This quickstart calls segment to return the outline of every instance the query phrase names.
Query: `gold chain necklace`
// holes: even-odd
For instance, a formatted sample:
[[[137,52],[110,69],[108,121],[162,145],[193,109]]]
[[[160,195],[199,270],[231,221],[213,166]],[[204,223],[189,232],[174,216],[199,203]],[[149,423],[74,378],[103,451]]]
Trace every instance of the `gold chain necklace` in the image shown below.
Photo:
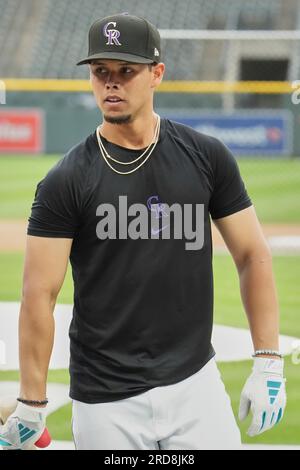
[[[159,139],[160,129],[160,117],[161,116],[157,115],[157,121],[154,134],[154,142],[152,141],[147,148],[142,154],[141,156],[130,162],[121,162],[110,156],[105,148],[101,139],[100,126],[97,129],[96,133],[99,146],[101,154],[103,158],[109,167],[115,172],[122,175],[127,175],[132,173],[136,171],[149,159],[155,148],[157,144]],[[125,172],[121,172],[117,170],[112,166],[108,160],[109,159],[119,164],[124,165],[128,165],[133,164],[140,160],[143,156],[144,157],[151,147],[153,144],[153,146],[149,153],[142,163],[141,163],[134,169],[130,171]]]

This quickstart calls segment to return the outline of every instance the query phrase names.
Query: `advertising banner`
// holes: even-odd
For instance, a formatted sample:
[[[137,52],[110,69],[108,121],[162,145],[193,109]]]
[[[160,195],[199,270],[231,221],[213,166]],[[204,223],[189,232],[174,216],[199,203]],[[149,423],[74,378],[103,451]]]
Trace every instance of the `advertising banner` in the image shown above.
[[[288,111],[270,113],[249,111],[249,113],[242,112],[229,115],[221,113],[197,113],[197,115],[181,115],[171,114],[170,118],[194,128],[199,132],[213,136],[219,139],[225,143],[235,155],[244,155],[248,156],[259,155],[290,155],[292,152],[292,116]]]
[[[42,153],[44,149],[44,133],[43,112],[38,109],[20,109],[16,108],[4,109],[0,109],[0,153]]]

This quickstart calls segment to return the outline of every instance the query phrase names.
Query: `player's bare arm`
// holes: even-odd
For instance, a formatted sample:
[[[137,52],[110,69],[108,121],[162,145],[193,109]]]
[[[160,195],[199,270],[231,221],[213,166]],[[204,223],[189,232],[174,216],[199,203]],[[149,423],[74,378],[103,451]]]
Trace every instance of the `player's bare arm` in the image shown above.
[[[72,239],[48,238],[28,236],[27,242],[24,271],[22,299],[21,306],[19,324],[20,372],[20,396],[28,400],[44,400],[46,396],[46,383],[49,363],[53,345],[54,331],[54,322],[53,313],[57,297],[63,282],[66,272],[72,243]]]
[[[19,325],[20,388],[19,398],[10,397],[9,401],[1,400],[0,411],[0,444],[3,449],[14,450],[18,449],[27,450],[33,450],[38,447],[47,447],[50,443],[51,439],[46,427],[47,403],[46,386],[49,363],[53,347],[54,333],[54,322],[53,313],[57,297],[65,276],[72,243],[72,239],[38,237],[28,236],[27,240]]]
[[[251,374],[242,390],[239,409],[239,417],[241,421],[245,420],[251,410],[253,415],[251,424],[248,430],[248,435],[252,437],[268,430],[281,421],[286,404],[285,381],[283,373],[284,363],[279,354],[279,311],[272,266],[272,257],[258,220],[253,206],[232,215],[215,221],[216,225],[221,233],[234,259],[239,274],[241,295],[248,318],[255,352],[255,357]]]
[[[235,262],[239,274],[241,294],[244,305],[248,318],[254,346],[255,350],[278,350],[279,346],[278,342],[279,338],[279,311],[275,285],[272,267],[272,257],[269,248],[265,239],[253,206],[229,216],[215,220],[215,224],[221,233]]]

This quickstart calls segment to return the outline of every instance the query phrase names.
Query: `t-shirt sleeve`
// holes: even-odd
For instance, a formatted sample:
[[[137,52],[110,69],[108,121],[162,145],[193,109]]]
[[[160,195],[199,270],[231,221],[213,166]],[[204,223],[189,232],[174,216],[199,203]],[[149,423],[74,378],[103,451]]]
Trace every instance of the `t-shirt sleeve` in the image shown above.
[[[252,204],[251,200],[247,193],[244,183],[241,177],[238,165],[236,159],[227,147],[221,142],[216,139],[214,147],[211,151],[212,155],[211,154],[213,169],[213,189],[209,206],[209,210],[212,218],[215,219],[225,217],[251,206]]]
[[[59,161],[38,184],[36,189],[34,201],[32,205],[27,231],[28,235],[44,237],[63,238],[74,238],[80,222],[80,213],[83,182],[80,174],[67,155]]]

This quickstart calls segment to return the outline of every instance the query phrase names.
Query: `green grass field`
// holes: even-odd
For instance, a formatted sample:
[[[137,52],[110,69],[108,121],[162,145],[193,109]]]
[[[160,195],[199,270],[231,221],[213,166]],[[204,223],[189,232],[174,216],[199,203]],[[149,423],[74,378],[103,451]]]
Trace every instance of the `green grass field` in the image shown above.
[[[271,159],[253,160],[242,158],[239,162],[240,169],[250,195],[255,205],[261,222],[268,223],[287,223],[300,224],[300,159],[296,160]],[[26,219],[29,215],[36,185],[60,157],[48,156],[44,158],[33,157],[1,156],[0,161],[0,219]],[[226,255],[217,255],[214,259],[215,291],[215,323],[238,327],[247,327],[247,320],[242,308],[239,291],[237,274],[232,260]],[[299,298],[300,256],[274,256],[274,269],[278,289],[281,312],[281,334],[300,337],[300,324],[299,320],[300,302]],[[288,396],[288,405],[283,422],[272,430],[254,439],[247,438],[245,431],[249,425],[249,419],[241,426],[243,443],[259,443],[300,445],[300,407],[299,403],[300,367],[292,364],[291,357],[286,357],[286,369]],[[22,287],[23,253],[0,253],[0,301],[19,301]],[[251,368],[251,361],[234,363],[219,364],[227,390],[231,398],[234,411],[237,416],[240,393]],[[68,405],[49,416],[48,426],[54,439],[71,440],[71,406]],[[72,303],[73,290],[70,268],[58,299],[58,303]],[[69,384],[68,372],[64,370],[49,372],[49,382]],[[5,372],[1,371],[0,380],[18,380],[18,371]]]
[[[240,169],[248,191],[256,207],[261,222],[268,223],[300,223],[300,159],[248,159],[244,158],[239,160]],[[28,217],[35,190],[37,184],[61,156],[32,157],[28,156],[19,157],[15,156],[0,156],[0,219],[19,219]]]

